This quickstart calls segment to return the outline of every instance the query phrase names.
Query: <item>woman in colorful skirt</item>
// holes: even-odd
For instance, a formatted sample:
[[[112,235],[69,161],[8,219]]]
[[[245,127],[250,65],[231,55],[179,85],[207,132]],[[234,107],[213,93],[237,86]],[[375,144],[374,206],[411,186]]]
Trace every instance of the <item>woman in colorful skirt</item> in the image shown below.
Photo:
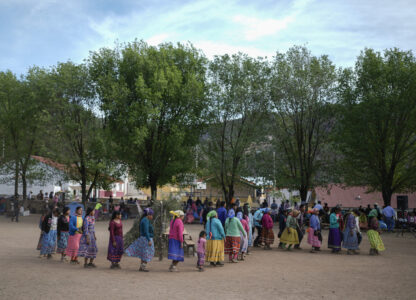
[[[184,225],[183,226],[184,213],[180,209],[176,211],[172,211],[169,213],[173,215],[173,218],[170,223],[169,242],[168,255],[168,259],[172,259],[172,263],[169,268],[169,272],[177,272],[177,266],[180,261],[184,261],[183,237]]]
[[[239,259],[240,261],[244,261],[245,255],[247,251],[248,246],[249,226],[247,221],[243,218],[243,214],[242,212],[238,212],[237,214],[237,218],[241,223],[245,231],[246,235],[245,234],[246,238],[241,232],[240,235],[240,244]]]
[[[339,223],[339,219],[338,215],[340,212],[341,208],[338,206],[334,208],[333,209],[330,215],[329,235],[328,240],[328,248],[332,249],[332,253],[339,253],[341,249],[341,243],[342,239],[341,234]]]
[[[345,229],[343,233],[343,241],[342,246],[347,249],[347,253],[348,255],[355,254],[360,254],[357,252],[358,248],[358,241],[356,225],[355,216],[354,212],[350,211],[346,219]]]
[[[282,250],[283,249],[285,249],[287,243],[288,247],[287,250],[291,252],[291,249],[292,245],[296,245],[299,244],[298,230],[298,223],[296,219],[300,212],[296,210],[292,211],[289,208],[288,213],[288,215],[286,223],[286,226],[282,234],[280,240]]]
[[[154,213],[151,208],[146,208],[140,222],[140,234],[139,238],[128,247],[125,252],[129,256],[133,257],[137,257],[141,259],[141,264],[139,270],[143,272],[148,272],[147,265],[152,259],[154,255],[155,251],[153,239],[154,237],[154,231],[153,226],[151,222]]]
[[[378,221],[376,217],[372,217],[370,220],[370,224],[369,229],[367,232],[367,234],[370,244],[370,250],[369,254],[372,255],[380,255],[379,251],[384,251],[385,249],[384,245],[379,233],[380,233]]]
[[[71,259],[70,263],[73,264],[79,264],[78,257],[78,253],[80,242],[80,241],[82,234],[83,221],[82,216],[82,207],[78,206],[80,207],[76,207],[75,214],[75,215],[70,218],[69,225],[69,236],[67,244],[66,253],[67,256],[71,257]]]
[[[240,221],[235,217],[235,213],[233,209],[230,209],[228,213],[227,219],[225,223],[225,231],[226,235],[225,246],[225,254],[229,254],[229,263],[237,263],[237,257],[240,250],[240,233],[247,239],[247,235]]]
[[[122,215],[120,211],[115,211],[112,215],[109,225],[110,236],[109,240],[107,260],[111,261],[111,269],[120,268],[119,262],[120,262],[124,251],[123,232],[123,227],[121,219]]]
[[[84,268],[88,268],[90,267],[94,268],[97,266],[93,262],[96,257],[98,251],[96,243],[95,226],[94,208],[88,208],[85,216],[83,222],[83,233],[79,245],[78,256],[84,257]],[[87,262],[89,258],[89,263]]]
[[[320,232],[321,230],[320,223],[318,215],[319,215],[319,211],[316,207],[312,210],[312,214],[310,220],[310,225],[308,229],[308,241],[307,241],[312,247],[311,253],[315,253],[316,251],[320,251],[321,243]]]
[[[250,211],[250,207],[248,203],[245,203],[243,207],[243,212],[244,218],[247,222],[249,226],[248,239],[247,255],[251,254],[250,253],[250,247],[254,246],[253,245],[253,231],[254,227],[253,222],[253,216],[251,212]]]
[[[58,241],[57,253],[62,255],[61,256],[61,262],[66,261],[66,255],[65,253],[69,236],[69,224],[70,216],[69,218],[70,210],[67,206],[63,210],[63,214],[59,217],[58,222],[58,229],[57,233]]]
[[[212,267],[219,266],[223,266],[224,256],[224,244],[225,234],[224,229],[221,222],[218,218],[217,213],[214,209],[207,214],[207,221],[205,229],[207,235],[206,250],[206,259]]]
[[[55,252],[56,248],[57,238],[57,226],[58,222],[59,210],[55,208],[52,213],[46,216],[42,224],[43,237],[42,238],[40,254],[50,259]]]
[[[273,221],[271,217],[271,209],[269,208],[265,208],[261,223],[262,223],[262,231],[261,242],[264,243],[264,250],[271,250],[270,244],[271,246],[274,242]]]

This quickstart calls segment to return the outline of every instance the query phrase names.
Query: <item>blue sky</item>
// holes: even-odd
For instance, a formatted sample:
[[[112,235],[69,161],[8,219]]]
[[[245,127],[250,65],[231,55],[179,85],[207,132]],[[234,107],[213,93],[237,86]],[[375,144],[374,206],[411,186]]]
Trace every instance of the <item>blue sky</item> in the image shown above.
[[[117,1],[103,0],[0,0],[0,71],[9,69],[18,74],[25,72],[29,66],[37,65],[47,67],[69,59],[78,63],[88,57],[89,52],[104,47],[114,47],[115,41],[126,42],[139,38],[155,45],[164,42],[191,42],[209,57],[218,54],[244,52],[252,56],[266,56],[271,57],[278,51],[283,52],[293,45],[307,45],[315,55],[327,54],[339,66],[353,66],[355,59],[364,47],[371,47],[380,50],[393,47],[414,51],[416,47],[416,0],[398,0],[394,1],[378,0],[258,0],[254,1],[200,0],[190,1],[166,0],[146,1],[121,0]]]

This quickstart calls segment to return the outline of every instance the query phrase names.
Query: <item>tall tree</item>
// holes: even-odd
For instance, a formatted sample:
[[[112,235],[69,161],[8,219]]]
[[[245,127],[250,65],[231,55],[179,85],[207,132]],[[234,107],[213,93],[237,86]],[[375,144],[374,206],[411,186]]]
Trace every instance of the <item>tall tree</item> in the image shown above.
[[[239,181],[242,174],[244,165],[242,161],[258,133],[257,128],[267,107],[267,87],[269,71],[268,63],[262,59],[254,59],[242,54],[232,55],[216,56],[209,66],[209,100],[208,104],[209,114],[207,129],[201,143],[201,147],[206,161],[205,167],[208,177],[213,176],[215,182],[222,190],[226,202],[230,204],[235,192],[235,184]]]
[[[98,117],[99,112],[94,91],[87,66],[83,64],[75,64],[71,62],[57,64],[53,71],[56,100],[51,110],[53,115],[53,121],[51,125],[51,133],[54,138],[51,148],[51,156],[60,162],[65,164],[68,178],[79,183],[81,188],[82,201],[84,205],[94,189],[102,187],[107,188],[115,180],[114,176],[119,175],[117,161],[113,160],[111,154],[111,142],[108,138],[107,132],[103,126],[103,120]]]
[[[390,205],[392,193],[416,189],[416,61],[412,52],[407,52],[396,49],[387,50],[382,54],[371,49],[365,49],[358,58],[354,70],[344,70],[340,79],[339,100],[341,107],[338,142],[344,157],[343,165],[344,179],[348,184],[369,186],[370,191],[381,191],[385,205]]]
[[[276,163],[277,167],[275,173],[277,186],[298,190],[302,201],[306,201],[308,192],[314,186],[325,183],[328,179],[325,171],[331,158],[329,148],[330,131],[333,126],[332,113],[334,95],[336,80],[336,74],[334,66],[327,56],[313,57],[307,48],[295,46],[283,54],[278,53],[273,63],[273,71],[271,83],[271,98],[272,110],[275,114],[274,122],[275,126],[273,143],[275,147]]]
[[[15,185],[15,195],[18,195],[19,179],[22,181],[22,195],[26,206],[27,187],[28,181],[34,181],[40,173],[32,171],[36,163],[30,156],[36,152],[40,151],[43,143],[43,138],[48,120],[49,120],[48,107],[51,102],[53,93],[51,89],[49,72],[44,69],[34,67],[29,69],[28,73],[19,80],[11,73],[2,73],[1,80],[2,84],[2,108],[1,118],[6,129],[7,135],[7,148],[9,152],[9,157],[12,161]]]
[[[125,45],[121,45],[115,50],[103,49],[92,54],[90,58],[90,68],[101,102],[101,107],[104,112],[106,121],[110,127],[114,138],[117,142],[119,156],[128,166],[130,174],[135,180],[138,187],[150,187],[153,200],[157,198],[157,187],[171,181],[175,175],[183,173],[190,169],[193,165],[193,160],[189,159],[193,148],[198,141],[204,108],[205,58],[193,46],[165,44],[155,47],[150,46],[142,41],[136,41]]]

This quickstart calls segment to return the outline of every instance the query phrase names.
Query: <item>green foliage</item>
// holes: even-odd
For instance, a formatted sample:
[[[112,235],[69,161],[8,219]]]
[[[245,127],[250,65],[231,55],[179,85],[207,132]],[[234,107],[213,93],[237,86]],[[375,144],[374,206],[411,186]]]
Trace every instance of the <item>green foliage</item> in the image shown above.
[[[274,114],[274,130],[273,142],[276,162],[273,174],[277,186],[288,188],[300,191],[302,201],[306,200],[308,190],[313,187],[325,183],[330,179],[327,173],[332,160],[330,148],[330,134],[334,121],[332,117],[333,113],[334,90],[337,78],[334,66],[327,56],[315,57],[305,47],[293,47],[284,54],[277,53],[274,61],[271,88],[272,110]]]
[[[50,108],[54,117],[51,126],[51,134],[54,138],[52,143],[50,156],[65,164],[69,179],[79,182],[81,186],[83,203],[88,198],[94,188],[108,188],[111,183],[120,176],[120,167],[112,151],[112,144],[108,129],[104,128],[102,119],[98,115],[99,111],[96,105],[96,99],[88,68],[82,64],[78,65],[71,62],[57,64],[53,71],[55,98],[54,106]]]
[[[338,136],[338,146],[344,157],[342,166],[345,181],[352,185],[368,185],[371,190],[381,191],[386,205],[390,203],[392,193],[397,192],[404,192],[408,190],[415,190],[416,186],[416,63],[415,58],[411,52],[404,52],[397,49],[386,50],[383,54],[367,48],[359,57],[354,70],[346,69],[341,74],[339,86],[340,118]]]
[[[233,55],[216,56],[210,63],[208,75],[209,82],[208,123],[205,134],[201,142],[201,148],[205,161],[204,167],[207,177],[213,176],[214,182],[221,187],[226,201],[230,202],[234,195],[234,185],[239,179],[243,172],[244,166],[242,162],[247,152],[258,134],[257,128],[267,107],[267,88],[269,71],[268,62],[260,58],[254,59],[243,54]]]
[[[142,41],[136,41],[122,46],[115,50],[105,49],[92,53],[90,59],[90,68],[101,103],[101,107],[105,114],[105,120],[111,129],[118,146],[118,152],[128,167],[130,175],[134,178],[138,186],[151,187],[154,198],[157,185],[162,185],[171,181],[173,176],[185,172],[191,168],[193,161],[189,158],[199,137],[203,111],[205,107],[204,98],[205,58],[192,46],[165,44],[153,48]]]

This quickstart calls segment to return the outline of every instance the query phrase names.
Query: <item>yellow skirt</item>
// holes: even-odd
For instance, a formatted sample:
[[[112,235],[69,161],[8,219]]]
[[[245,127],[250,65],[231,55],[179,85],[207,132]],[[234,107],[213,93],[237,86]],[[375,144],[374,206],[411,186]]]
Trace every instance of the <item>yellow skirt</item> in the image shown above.
[[[299,240],[297,230],[293,228],[290,228],[290,232],[289,233],[289,228],[286,227],[283,232],[281,236],[280,241],[282,243],[288,244],[292,244],[294,245],[299,244]]]
[[[207,240],[206,245],[206,261],[211,262],[220,262],[224,261],[224,241],[222,240]]]

